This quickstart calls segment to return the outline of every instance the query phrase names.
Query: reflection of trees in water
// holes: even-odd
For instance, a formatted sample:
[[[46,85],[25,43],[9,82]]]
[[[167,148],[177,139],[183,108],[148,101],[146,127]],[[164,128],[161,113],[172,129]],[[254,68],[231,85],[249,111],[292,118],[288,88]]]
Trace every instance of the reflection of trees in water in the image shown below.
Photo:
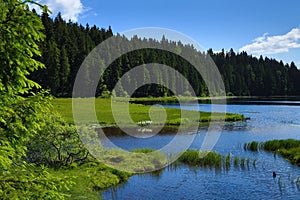
[[[247,122],[247,121],[243,122],[228,122],[224,124],[223,130],[232,131],[248,131],[252,129],[254,127],[248,123]]]

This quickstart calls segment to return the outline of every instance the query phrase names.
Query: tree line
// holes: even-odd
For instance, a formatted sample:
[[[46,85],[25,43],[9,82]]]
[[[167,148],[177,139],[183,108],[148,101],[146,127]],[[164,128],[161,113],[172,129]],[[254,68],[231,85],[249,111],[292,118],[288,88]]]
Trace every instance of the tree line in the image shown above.
[[[72,96],[72,91],[77,72],[87,55],[99,44],[103,41],[111,37],[115,37],[115,43],[108,47],[110,51],[115,51],[119,52],[125,48],[119,44],[121,43],[136,47],[148,45],[159,47],[167,47],[183,57],[188,57],[196,62],[202,60],[205,64],[206,55],[210,55],[217,66],[224,82],[227,95],[271,96],[278,95],[300,95],[300,72],[293,62],[289,64],[285,64],[281,61],[260,56],[259,58],[249,55],[245,52],[236,53],[231,49],[226,53],[224,49],[220,52],[213,52],[211,48],[206,52],[200,52],[191,45],[178,42],[170,41],[164,37],[160,40],[140,38],[136,36],[129,39],[122,35],[118,34],[114,35],[111,26],[107,29],[87,25],[85,26],[75,23],[64,21],[59,13],[55,19],[50,18],[45,12],[40,17],[45,28],[43,33],[47,36],[44,41],[39,43],[42,54],[40,60],[46,67],[35,72],[30,77],[44,88],[49,89],[54,96],[61,97],[68,97]],[[107,96],[114,95],[113,89],[120,78],[125,74],[126,84],[130,84],[137,85],[137,77],[126,75],[127,72],[139,65],[150,63],[158,63],[170,66],[175,69],[186,78],[192,86],[197,96],[208,96],[209,92],[202,76],[194,70],[192,65],[186,60],[172,52],[149,48],[144,48],[127,53],[123,55],[110,64],[104,75],[100,77],[95,96]],[[138,89],[133,95],[134,97],[155,96],[166,96],[174,94],[174,92],[165,87],[155,84],[149,84]],[[146,80],[153,73],[158,73],[162,81],[176,89],[181,88],[183,91],[187,86],[183,85],[174,74],[168,74],[167,72],[155,71],[151,72],[145,68],[143,76]],[[126,96],[128,92],[123,88],[122,83],[118,85],[117,95]],[[87,75],[86,83],[90,81],[92,75]],[[98,59],[96,62],[102,63]],[[184,95],[189,95],[188,92]]]

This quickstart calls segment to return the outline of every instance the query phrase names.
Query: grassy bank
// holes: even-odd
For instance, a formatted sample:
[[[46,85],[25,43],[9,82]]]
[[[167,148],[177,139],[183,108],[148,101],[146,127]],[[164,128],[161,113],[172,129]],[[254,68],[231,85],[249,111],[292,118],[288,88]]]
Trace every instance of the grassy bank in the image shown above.
[[[211,113],[207,112],[187,111],[183,111],[178,109],[166,108],[166,119],[165,126],[177,126],[181,124],[185,124],[192,123],[196,122],[202,124],[206,124],[211,121],[219,121],[223,119],[223,114],[219,113],[215,113],[214,117],[211,117]],[[89,114],[87,106],[91,101],[93,99],[80,99],[81,103],[79,109],[76,111],[82,115],[82,122],[87,123],[99,123],[104,126],[116,125],[116,122],[112,112],[111,103],[111,99],[95,98],[95,108],[97,116],[97,122],[92,120]],[[153,120],[153,125],[161,125],[161,108],[159,107],[148,106],[142,104],[130,103],[130,115],[135,123],[151,120],[149,115],[149,111],[151,111],[151,115],[158,120]],[[74,123],[73,119],[72,106],[72,98],[59,98],[54,100],[54,109],[58,111],[68,123]],[[125,103],[121,101],[116,101],[114,104],[118,117],[124,120],[120,123],[127,123],[128,118],[126,115]],[[227,113],[225,117],[225,121],[241,121],[245,119],[243,115]],[[182,112],[184,112],[184,116],[190,116],[187,118],[182,118]],[[149,102],[153,99],[147,98]],[[146,102],[146,99],[143,99],[143,102]],[[200,114],[200,120],[198,119]]]
[[[101,199],[100,194],[101,190],[103,190],[116,185],[126,182],[132,174],[124,172],[109,168],[102,164],[95,162],[89,162],[91,163],[86,163],[80,166],[73,165],[73,166],[65,169],[61,169],[57,170],[52,169],[50,172],[57,177],[64,177],[72,181],[73,183],[68,190],[64,192],[69,195],[68,199],[93,199],[91,200]]]
[[[260,143],[255,141],[248,143],[244,144],[244,149],[253,151],[266,150],[264,151],[274,152],[274,154],[279,154],[285,158],[293,164],[300,166],[300,140],[288,139],[284,140],[273,140],[265,142]]]
[[[164,155],[151,149],[134,149],[131,154],[125,151],[114,149],[103,152],[98,152],[103,154],[101,161],[90,161],[82,164],[74,163],[70,166],[56,169],[49,169],[49,172],[54,176],[63,178],[72,182],[71,186],[63,192],[69,195],[67,199],[101,199],[100,195],[101,191],[116,185],[124,183],[133,175],[139,173],[145,173],[157,170],[163,168],[166,164],[167,161]],[[112,166],[114,167],[108,167],[107,165]]]

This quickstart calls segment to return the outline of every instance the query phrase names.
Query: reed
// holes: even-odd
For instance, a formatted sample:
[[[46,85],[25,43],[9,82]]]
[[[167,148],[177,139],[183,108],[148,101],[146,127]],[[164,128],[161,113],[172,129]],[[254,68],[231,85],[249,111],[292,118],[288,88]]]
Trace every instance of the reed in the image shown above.
[[[244,150],[259,151],[262,145],[263,144],[255,141],[252,142],[248,143],[245,143],[244,146]]]
[[[240,158],[238,157],[234,157],[234,166],[237,167],[238,167],[240,160]]]
[[[264,146],[264,150],[269,151],[276,151],[282,149],[286,149],[286,150],[294,148],[300,147],[300,140],[291,139],[287,139],[285,140],[273,140],[265,142],[263,146]]]
[[[181,163],[193,166],[208,167],[221,167],[222,161],[222,156],[219,154],[215,152],[209,151],[211,152],[200,152],[196,150],[187,150],[178,158],[178,162]]]
[[[243,169],[245,167],[245,163],[246,159],[245,158],[241,158],[241,160],[240,164]]]
[[[273,140],[267,141],[263,143],[253,142],[244,144],[244,148],[247,150],[256,151],[260,149],[262,149],[266,151],[269,151],[274,153],[274,157],[276,157],[277,153],[279,154],[288,160],[293,164],[298,164],[296,165],[300,166],[300,140],[291,139],[287,139],[285,140]]]
[[[226,155],[225,160],[225,166],[227,170],[230,168],[231,162],[231,154],[230,153]]]

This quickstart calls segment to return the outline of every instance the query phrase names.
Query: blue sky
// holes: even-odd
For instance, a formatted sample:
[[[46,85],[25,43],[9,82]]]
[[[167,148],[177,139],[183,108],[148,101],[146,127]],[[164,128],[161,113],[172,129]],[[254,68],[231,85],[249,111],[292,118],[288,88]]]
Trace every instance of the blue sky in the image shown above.
[[[223,48],[227,51],[232,48],[236,51],[246,51],[250,54],[257,55],[263,55],[290,63],[293,60],[300,68],[300,0],[294,0],[279,1],[273,0],[215,0],[172,0],[153,0],[149,1],[137,0],[72,0],[43,0],[39,2],[48,4],[55,15],[59,10],[65,19],[71,19],[80,23],[85,24],[95,25],[106,28],[110,25],[115,33],[122,32],[131,29],[145,27],[158,27],[172,29],[187,35],[195,40],[205,49],[212,48],[215,52]]]

